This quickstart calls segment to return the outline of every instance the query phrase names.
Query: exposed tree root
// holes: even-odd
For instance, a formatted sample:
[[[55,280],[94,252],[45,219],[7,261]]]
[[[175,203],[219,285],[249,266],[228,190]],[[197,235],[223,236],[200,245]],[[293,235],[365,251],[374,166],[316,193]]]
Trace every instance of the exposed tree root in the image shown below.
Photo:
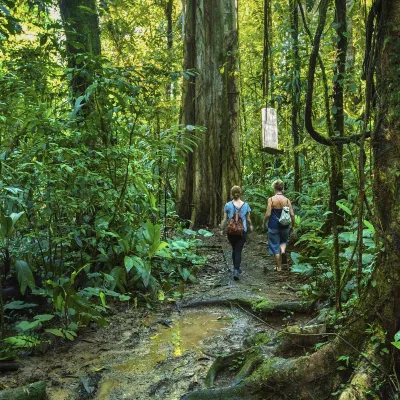
[[[231,400],[240,399],[244,400],[248,399],[265,398],[265,393],[283,392],[294,396],[293,399],[298,397],[300,391],[309,389],[311,391],[314,386],[318,386],[319,394],[319,399],[327,398],[334,389],[334,384],[333,379],[336,375],[337,371],[337,358],[345,352],[349,355],[356,355],[357,351],[351,342],[345,341],[337,337],[328,343],[318,351],[308,356],[304,356],[292,359],[286,359],[277,357],[264,360],[258,368],[248,377],[243,379],[242,383],[236,386],[226,388],[210,390],[200,390],[190,393],[182,398],[186,400],[205,400],[216,399]],[[317,385],[317,380],[321,380],[322,384]],[[324,395],[320,394],[324,391]]]
[[[317,343],[322,342],[324,338],[323,334],[326,333],[326,328],[325,324],[317,324],[319,325],[295,326],[289,326],[282,330],[278,335],[279,343],[277,347],[277,351],[282,354],[289,352],[292,350],[296,350],[296,348],[307,348],[313,346]]]
[[[211,306],[230,306],[238,305],[244,308],[254,310],[263,314],[271,314],[294,313],[310,313],[314,307],[314,302],[310,301],[299,301],[277,302],[269,301],[266,299],[255,300],[236,298],[229,298],[223,299],[217,298],[219,299],[207,299],[199,301],[196,301],[180,305],[181,308],[189,308]]]
[[[376,368],[371,364],[376,362],[378,366],[378,356],[376,353],[377,350],[373,348],[373,343],[369,342],[367,349],[362,353],[368,357],[366,358],[362,358],[359,363],[351,378],[350,378],[348,387],[341,393],[339,400],[366,400],[371,398],[371,394],[373,387],[373,377],[376,376]]]
[[[7,389],[0,392],[0,400],[43,400],[47,398],[46,391],[47,382],[39,381],[25,386],[12,389]]]
[[[241,351],[235,352],[225,356],[218,356],[213,363],[209,370],[205,379],[205,383],[206,387],[210,388],[214,385],[214,381],[218,373],[224,369],[232,367],[234,364],[243,366],[241,370],[240,370],[238,375],[242,372],[243,375],[246,372],[242,371],[243,367],[246,365],[248,360],[253,358],[254,355],[259,356],[259,349],[255,347]],[[249,366],[245,368],[249,370]],[[245,377],[244,375],[242,379]]]
[[[259,354],[251,354],[247,359],[239,371],[236,375],[232,384],[232,386],[235,386],[240,384],[245,378],[249,377],[254,370],[263,362],[263,357]]]

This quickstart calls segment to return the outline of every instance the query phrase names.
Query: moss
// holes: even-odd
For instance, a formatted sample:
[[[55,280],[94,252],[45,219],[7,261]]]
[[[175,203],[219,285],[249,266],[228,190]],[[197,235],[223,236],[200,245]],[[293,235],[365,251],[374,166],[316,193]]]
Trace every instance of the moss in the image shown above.
[[[272,338],[268,332],[261,332],[263,333],[258,333],[254,335],[251,339],[251,345],[256,346],[262,346],[270,342]]]
[[[261,298],[261,299],[253,301],[252,304],[252,309],[255,311],[260,311],[271,308],[271,303],[268,299],[264,298]]]

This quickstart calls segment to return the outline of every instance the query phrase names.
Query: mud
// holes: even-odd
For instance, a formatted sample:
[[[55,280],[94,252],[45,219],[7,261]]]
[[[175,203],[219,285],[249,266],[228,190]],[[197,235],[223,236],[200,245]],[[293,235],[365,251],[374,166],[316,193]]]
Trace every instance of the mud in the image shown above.
[[[57,342],[54,347],[43,354],[23,358],[21,370],[0,376],[2,388],[19,386],[39,380],[48,380],[48,396],[50,400],[95,398],[101,400],[135,399],[139,400],[156,399],[174,400],[191,390],[202,387],[207,372],[216,356],[230,353],[245,348],[256,333],[265,332],[272,338],[284,325],[309,317],[291,315],[272,317],[267,320],[268,325],[248,311],[235,306],[217,307],[182,308],[179,304],[166,302],[156,310],[137,309],[127,306],[119,306],[110,318],[110,325],[106,328],[93,327],[82,330],[78,339],[71,343]],[[198,282],[186,288],[182,303],[215,298],[226,299],[237,297],[254,300],[283,301],[298,299],[301,283],[296,276],[288,271],[274,272],[271,258],[267,256],[265,235],[251,234],[243,254],[243,272],[239,281],[233,281],[231,274],[230,246],[224,237],[205,238],[203,252],[209,256],[207,264],[198,275]]]

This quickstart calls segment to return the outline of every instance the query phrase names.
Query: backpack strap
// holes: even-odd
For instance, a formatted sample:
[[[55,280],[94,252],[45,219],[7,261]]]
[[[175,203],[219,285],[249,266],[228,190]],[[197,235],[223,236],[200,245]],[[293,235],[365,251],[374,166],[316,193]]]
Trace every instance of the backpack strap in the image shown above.
[[[236,204],[233,203],[233,199],[232,201],[232,204],[234,208],[234,212],[236,208],[239,212],[240,212],[243,207],[246,203],[244,201],[241,207],[240,208],[234,205]]]

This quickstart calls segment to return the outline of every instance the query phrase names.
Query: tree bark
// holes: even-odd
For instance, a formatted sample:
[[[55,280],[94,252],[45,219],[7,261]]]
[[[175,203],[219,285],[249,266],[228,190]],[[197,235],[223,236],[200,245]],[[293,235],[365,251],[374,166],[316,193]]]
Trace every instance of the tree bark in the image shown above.
[[[300,144],[300,136],[298,122],[301,87],[300,76],[301,62],[299,54],[299,8],[296,0],[290,0],[291,24],[292,47],[293,61],[292,93],[291,123],[291,126],[294,149],[294,186],[295,192],[300,193],[301,189],[300,180],[300,164],[299,162],[300,154],[296,151],[296,147]]]
[[[183,125],[205,126],[206,130],[198,147],[190,154],[186,155],[185,163],[179,168],[177,178],[177,196],[176,201],[178,214],[183,218],[192,220],[192,226],[215,226],[220,219],[223,204],[228,200],[230,187],[241,183],[239,155],[240,151],[238,121],[239,98],[236,66],[237,48],[237,12],[234,0],[222,0],[217,3],[207,0],[196,1],[187,0],[185,14],[184,69],[195,69],[199,74],[183,82],[183,93],[181,119]]]
[[[83,67],[83,61],[77,60],[77,55],[81,53],[88,53],[95,56],[101,54],[100,31],[96,4],[96,0],[59,0],[59,6],[61,15],[65,28],[65,33],[67,41],[66,46],[69,68],[77,68],[77,71],[73,75],[71,86],[73,93],[75,99],[86,92],[86,88],[91,84],[90,73],[78,70]]]
[[[377,81],[377,94],[379,111],[378,118],[379,129],[376,129],[372,137],[372,141],[374,160],[374,199],[379,233],[384,239],[384,245],[385,251],[381,254],[376,274],[376,280],[379,291],[379,301],[384,303],[381,314],[383,321],[383,328],[388,332],[388,341],[392,341],[395,333],[400,330],[400,188],[400,133],[400,104],[398,95],[400,91],[400,29],[400,2],[396,0],[383,0],[379,22],[380,26],[378,48],[380,52],[378,56]],[[399,362],[399,352],[391,346],[395,359]]]

